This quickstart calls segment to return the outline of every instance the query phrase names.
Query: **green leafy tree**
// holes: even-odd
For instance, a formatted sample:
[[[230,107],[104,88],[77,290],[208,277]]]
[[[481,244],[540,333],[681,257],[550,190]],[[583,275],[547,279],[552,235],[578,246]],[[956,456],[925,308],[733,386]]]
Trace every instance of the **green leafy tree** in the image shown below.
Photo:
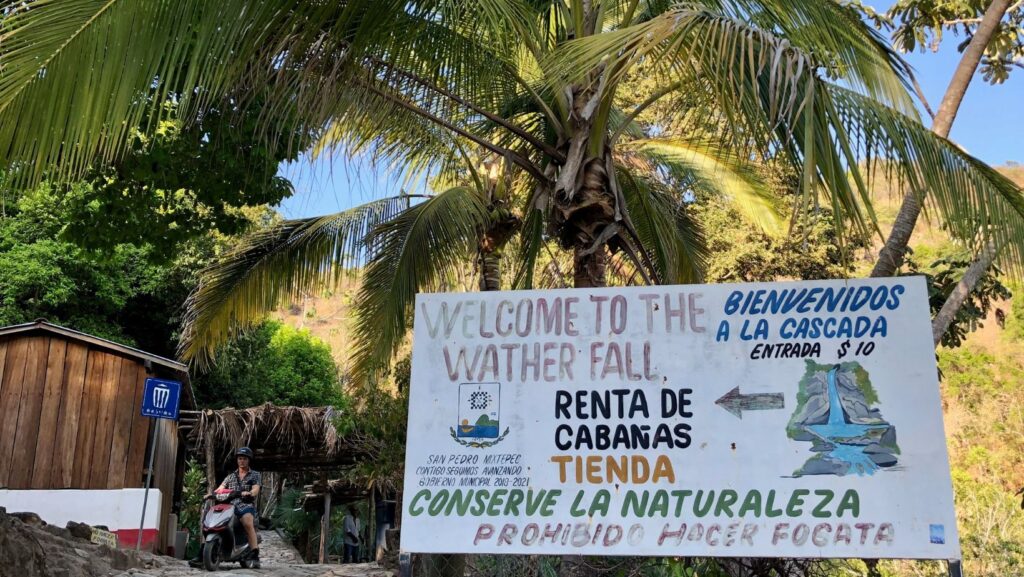
[[[71,214],[60,209],[60,196],[54,187],[43,185],[20,195],[13,203],[6,204],[4,214],[0,219],[0,325],[23,323],[40,318],[123,343],[137,345],[145,330],[162,334],[164,342],[153,352],[163,352],[167,347],[168,330],[165,312],[162,318],[149,319],[149,327],[138,326],[131,310],[135,304],[148,299],[159,301],[172,276],[169,268],[150,264],[150,248],[126,243],[112,245],[103,256],[61,239],[63,224]],[[72,193],[87,187],[80,184]],[[182,298],[187,290],[181,290],[178,298]]]
[[[848,254],[844,255],[837,242],[836,231],[831,215],[826,210],[816,210],[801,221],[800,229],[796,234],[784,237],[773,237],[743,224],[737,212],[719,198],[697,200],[695,210],[699,219],[705,224],[709,256],[706,275],[707,282],[767,282],[781,280],[805,280],[842,278],[853,274],[852,261]],[[864,236],[848,240],[846,250],[852,251],[866,244]]]
[[[117,242],[117,235],[112,235],[104,247],[90,248],[68,234],[68,226],[82,218],[84,199],[95,194],[91,184],[81,182],[68,186],[46,183],[25,192],[5,192],[3,212],[0,216],[0,325],[23,323],[40,318],[171,358],[176,352],[183,305],[197,281],[197,273],[210,262],[214,255],[232,242],[227,235],[214,231],[179,238],[171,245],[154,245],[142,242]],[[273,214],[264,207],[230,209],[251,228],[273,223]]]
[[[906,52],[931,50],[937,51],[945,33],[949,32],[960,39],[956,49],[962,53],[966,51],[985,19],[986,11],[993,6],[999,11],[996,18],[997,25],[984,49],[980,70],[985,81],[996,85],[1005,82],[1013,68],[1024,66],[1024,4],[1017,2],[994,2],[990,0],[900,0],[892,5],[885,15],[893,24],[893,40],[898,49]]]
[[[303,543],[307,561],[313,561],[309,544],[318,540],[321,526],[321,517],[317,513],[305,511],[303,507],[303,496],[304,492],[300,489],[291,488],[284,492],[278,505],[273,512],[272,517],[275,527],[279,528],[295,543]]]
[[[942,335],[940,343],[947,347],[958,347],[962,345],[968,334],[981,326],[996,301],[1009,299],[1012,295],[1010,291],[1001,281],[1002,271],[997,267],[990,267],[985,272],[961,307],[959,307],[954,318]],[[972,263],[968,255],[955,254],[941,257],[930,263],[927,269],[922,269],[912,258],[908,259],[908,274],[924,274],[928,280],[929,303],[933,316],[940,311]]]
[[[242,408],[269,402],[279,405],[306,406],[344,406],[345,402],[337,369],[334,363],[329,346],[304,330],[299,330],[275,321],[266,321],[227,344],[218,356],[217,363],[209,367],[208,371],[195,376],[193,383],[200,405],[213,408],[233,407]]]
[[[151,256],[156,259],[172,260],[184,244],[213,230],[226,236],[247,232],[253,224],[250,214],[241,208],[274,205],[293,194],[292,182],[276,174],[281,162],[296,160],[297,153],[276,142],[308,142],[308,136],[290,127],[287,120],[268,126],[257,126],[262,102],[250,102],[243,106],[227,101],[221,105],[212,107],[199,119],[187,124],[174,116],[175,107],[169,106],[171,118],[159,121],[151,134],[136,132],[129,143],[129,151],[114,164],[90,171],[84,179],[89,185],[61,200],[76,218],[66,222],[63,236],[87,248],[101,250],[115,244],[130,243],[152,247]],[[265,144],[256,136],[260,130],[268,132],[269,144]]]
[[[401,492],[404,475],[405,449],[409,403],[409,384],[411,373],[411,359],[407,356],[396,362],[388,376],[395,386],[395,391],[381,386],[356,388],[352,400],[352,410],[342,416],[337,424],[339,433],[350,442],[356,452],[368,456],[346,472],[347,477],[353,484],[386,494],[396,494]]]
[[[186,463],[184,477],[182,483],[181,503],[179,517],[182,528],[188,531],[189,535],[185,554],[188,559],[197,557],[200,550],[199,544],[202,538],[201,533],[201,513],[203,509],[203,497],[207,492],[205,470],[195,459],[189,459]]]

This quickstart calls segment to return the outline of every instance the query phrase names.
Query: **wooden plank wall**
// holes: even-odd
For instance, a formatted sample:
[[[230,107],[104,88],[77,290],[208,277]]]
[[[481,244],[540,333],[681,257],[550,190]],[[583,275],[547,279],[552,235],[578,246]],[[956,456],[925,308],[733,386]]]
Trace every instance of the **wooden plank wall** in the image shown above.
[[[16,335],[0,340],[0,488],[25,489],[113,489],[143,486],[149,422],[139,415],[146,370],[138,360],[59,336]],[[155,466],[154,484],[164,490],[164,511],[169,511],[177,449],[176,424],[164,420],[163,440],[157,454],[160,466]]]
[[[166,528],[167,516],[172,510],[178,447],[177,428],[176,423],[162,419],[156,423],[160,429],[159,440],[154,458],[153,486],[161,490],[161,517],[160,522],[161,548],[165,550],[168,545],[174,545],[169,539],[173,539],[173,533]]]

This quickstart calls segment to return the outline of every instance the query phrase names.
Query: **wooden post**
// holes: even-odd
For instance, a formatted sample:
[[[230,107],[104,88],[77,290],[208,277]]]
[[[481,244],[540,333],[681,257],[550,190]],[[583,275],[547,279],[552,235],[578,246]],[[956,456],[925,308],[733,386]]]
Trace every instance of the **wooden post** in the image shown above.
[[[204,437],[204,447],[207,483],[208,485],[208,493],[213,493],[217,486],[215,467],[215,456],[212,435],[208,432]]]
[[[948,573],[949,577],[962,577],[961,561],[959,559],[955,560],[948,560]]]
[[[410,553],[402,552],[399,555],[399,573],[400,577],[413,577],[412,560]]]
[[[367,550],[366,554],[369,559],[375,562],[379,561],[377,553],[380,550],[377,538],[378,536],[378,530],[376,520],[376,507],[375,490],[371,490],[370,495],[367,500],[368,506],[367,523],[368,529],[367,534],[368,538],[365,544]]]
[[[331,497],[329,485],[324,495],[324,512],[321,521],[321,535],[319,555],[319,564],[326,564],[329,560],[327,546],[329,536],[330,526]]]

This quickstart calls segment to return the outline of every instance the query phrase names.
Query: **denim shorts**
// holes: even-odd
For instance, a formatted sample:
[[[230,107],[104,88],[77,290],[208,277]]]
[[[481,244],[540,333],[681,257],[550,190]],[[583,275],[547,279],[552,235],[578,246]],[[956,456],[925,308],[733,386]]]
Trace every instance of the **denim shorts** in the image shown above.
[[[240,518],[247,514],[252,514],[255,520],[257,513],[255,507],[250,504],[243,504],[241,505],[235,505],[235,511],[236,515]]]

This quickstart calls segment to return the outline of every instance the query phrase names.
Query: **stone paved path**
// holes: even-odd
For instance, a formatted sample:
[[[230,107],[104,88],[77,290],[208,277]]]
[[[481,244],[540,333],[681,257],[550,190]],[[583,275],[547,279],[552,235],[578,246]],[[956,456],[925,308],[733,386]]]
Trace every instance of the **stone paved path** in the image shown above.
[[[392,572],[381,568],[374,563],[337,565],[313,565],[303,564],[297,552],[273,531],[261,531],[262,541],[260,549],[261,569],[243,569],[236,563],[223,563],[220,571],[211,573],[202,570],[189,567],[186,562],[163,557],[157,558],[157,564],[150,568],[130,570],[117,574],[117,577],[395,577]]]

